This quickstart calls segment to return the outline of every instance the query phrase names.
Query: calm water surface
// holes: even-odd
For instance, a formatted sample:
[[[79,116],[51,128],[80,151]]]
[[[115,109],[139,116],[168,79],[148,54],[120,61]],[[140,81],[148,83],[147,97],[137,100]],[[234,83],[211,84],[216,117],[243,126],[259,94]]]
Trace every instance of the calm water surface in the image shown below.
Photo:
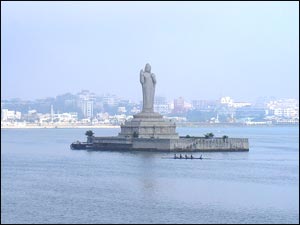
[[[202,135],[212,131],[216,136],[249,137],[250,151],[237,153],[201,153],[210,160],[177,160],[162,158],[174,155],[170,153],[108,152],[77,150],[69,150],[70,143],[76,140],[84,140],[85,129],[1,129],[1,223],[299,223],[299,127],[263,127],[221,128],[176,128],[181,135]],[[120,129],[94,129],[95,136],[104,136],[117,135]]]

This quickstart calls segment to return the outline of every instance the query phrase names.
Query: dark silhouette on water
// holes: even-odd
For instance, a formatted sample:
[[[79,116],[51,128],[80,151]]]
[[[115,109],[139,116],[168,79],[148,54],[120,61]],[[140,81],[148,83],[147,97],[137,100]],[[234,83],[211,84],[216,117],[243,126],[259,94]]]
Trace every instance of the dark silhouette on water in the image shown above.
[[[198,157],[194,157],[191,153],[190,157],[186,154],[185,153],[184,158],[182,154],[181,153],[178,157],[177,154],[173,154],[175,155],[172,157],[163,157],[161,158],[168,159],[192,159],[196,160],[199,159],[197,160],[201,159],[199,160],[206,159],[213,159],[211,158],[203,157],[202,154]]]

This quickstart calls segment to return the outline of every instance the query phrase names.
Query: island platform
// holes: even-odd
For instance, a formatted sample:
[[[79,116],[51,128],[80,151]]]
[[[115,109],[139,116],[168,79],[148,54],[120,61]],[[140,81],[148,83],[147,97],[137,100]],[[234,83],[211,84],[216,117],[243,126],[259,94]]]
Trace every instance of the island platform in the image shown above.
[[[132,119],[125,121],[125,123],[121,125],[121,132],[116,137],[94,137],[92,131],[89,132],[87,142],[83,143],[79,142],[75,142],[70,145],[72,149],[110,150],[128,151],[132,150],[141,151],[222,151],[249,151],[249,144],[247,138],[229,138],[225,136],[218,138],[212,136],[202,137],[191,137],[188,135],[184,137],[180,137],[176,131],[176,125],[173,121],[163,118],[163,116],[156,112],[154,112],[154,98],[156,82],[156,76],[152,73],[150,64],[146,64],[145,69],[140,71],[140,82],[142,86],[143,98],[143,107],[140,113],[133,115]]]

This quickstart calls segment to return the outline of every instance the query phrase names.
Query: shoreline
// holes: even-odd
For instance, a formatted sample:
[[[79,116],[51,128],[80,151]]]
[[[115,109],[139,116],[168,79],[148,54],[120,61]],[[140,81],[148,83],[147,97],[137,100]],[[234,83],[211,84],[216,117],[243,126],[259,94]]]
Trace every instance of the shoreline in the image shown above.
[[[6,126],[8,125],[4,126],[1,126],[1,129],[88,129],[102,128],[105,129],[120,128],[120,126],[118,125],[78,125],[74,126],[66,125],[46,125],[42,126],[38,125],[29,125],[25,126],[20,125]],[[195,125],[177,125],[177,128],[191,128],[212,127],[276,127],[285,126],[283,127],[290,126],[299,127],[299,124],[273,124],[265,125],[267,124],[255,125],[251,125],[231,124],[205,124],[197,125],[199,124]]]
[[[75,129],[88,128],[120,128],[120,126],[108,125],[91,125],[73,126],[61,126],[63,125],[57,126],[48,126],[50,125],[43,126],[34,125],[30,126],[1,126],[1,129],[67,129],[71,128]]]

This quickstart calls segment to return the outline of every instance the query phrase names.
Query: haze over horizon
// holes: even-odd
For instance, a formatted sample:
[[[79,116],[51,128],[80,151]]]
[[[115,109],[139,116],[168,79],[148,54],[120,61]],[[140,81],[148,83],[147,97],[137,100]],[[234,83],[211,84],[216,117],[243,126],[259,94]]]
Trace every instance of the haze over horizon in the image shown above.
[[[299,2],[148,2],[1,2],[1,56],[1,99],[13,98],[34,99],[52,97],[69,92],[73,94],[85,89],[97,94],[110,93],[129,99],[142,100],[139,73],[146,63],[150,63],[158,81],[156,89],[156,96],[164,96],[170,99],[182,96],[188,99],[217,99],[223,96],[229,96],[236,100],[252,100],[261,96],[273,96],[279,98],[299,98]]]
[[[231,96],[225,95],[215,98],[209,97],[209,95],[206,99],[205,97],[196,99],[195,97],[193,98],[187,98],[186,96],[182,95],[177,95],[173,97],[169,97],[163,96],[164,95],[155,94],[155,98],[158,97],[158,98],[163,97],[169,102],[173,102],[174,100],[179,98],[183,98],[185,102],[191,103],[194,100],[215,101],[217,101],[224,97],[229,97],[235,102],[246,102],[255,103],[263,101],[261,100],[266,100],[270,101],[276,99],[276,100],[291,99],[295,99],[299,101],[299,97],[290,98],[288,97],[284,98],[279,96],[280,97],[270,96],[260,96],[254,99],[255,98],[249,98],[245,99],[239,98],[234,98]],[[86,91],[86,89],[82,89],[81,91],[73,92],[68,92],[60,93],[56,95],[50,96],[30,98],[15,97],[9,98],[2,98],[1,96],[1,101],[16,101],[14,100],[23,101],[33,101],[51,98],[54,98],[68,94],[76,95],[80,93],[82,91]],[[90,91],[90,92],[95,94],[98,97],[109,95],[115,96],[122,99],[123,100],[129,100],[137,103],[138,102],[142,102],[142,97],[140,98],[127,98],[123,96],[116,95],[115,93],[108,93],[110,92],[102,93],[97,93]]]

